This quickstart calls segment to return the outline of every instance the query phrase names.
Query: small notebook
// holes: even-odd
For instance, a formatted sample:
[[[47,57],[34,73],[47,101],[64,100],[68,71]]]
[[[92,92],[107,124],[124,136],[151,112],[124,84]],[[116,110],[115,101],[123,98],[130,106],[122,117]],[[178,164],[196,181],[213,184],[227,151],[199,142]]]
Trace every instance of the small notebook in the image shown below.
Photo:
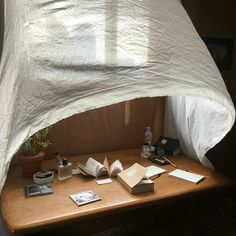
[[[161,174],[165,172],[166,172],[166,170],[162,168],[157,167],[157,166],[152,165],[145,168],[148,170],[146,171],[145,176],[149,178],[150,177]]]
[[[205,178],[204,176],[188,172],[188,171],[181,170],[179,169],[175,169],[175,170],[169,173],[168,175],[174,177],[182,179],[196,184],[198,183]]]
[[[69,196],[78,206],[86,204],[97,201],[101,200],[101,197],[97,195],[97,194],[90,190],[88,191],[86,191],[73,194],[69,195]]]

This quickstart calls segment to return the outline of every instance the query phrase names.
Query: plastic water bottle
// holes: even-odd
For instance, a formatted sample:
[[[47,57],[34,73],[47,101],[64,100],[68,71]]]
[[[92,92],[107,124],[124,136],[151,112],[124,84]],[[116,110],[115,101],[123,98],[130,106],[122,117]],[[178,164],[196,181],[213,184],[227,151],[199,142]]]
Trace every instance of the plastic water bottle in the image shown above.
[[[142,158],[145,158],[146,159],[151,157],[152,153],[152,134],[151,127],[146,127],[146,129],[144,135],[144,142],[142,146],[142,150],[141,154]]]
[[[144,136],[144,143],[150,145],[152,145],[152,132],[151,127],[146,127],[145,133]]]

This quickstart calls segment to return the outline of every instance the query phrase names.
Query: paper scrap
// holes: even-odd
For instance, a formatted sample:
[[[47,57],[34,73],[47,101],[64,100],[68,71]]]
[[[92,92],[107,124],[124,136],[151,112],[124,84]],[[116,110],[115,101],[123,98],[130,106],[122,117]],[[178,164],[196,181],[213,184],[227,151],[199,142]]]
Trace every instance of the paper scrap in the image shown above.
[[[105,184],[112,183],[112,180],[109,178],[105,179],[101,179],[96,181],[98,185],[99,184],[100,185]]]

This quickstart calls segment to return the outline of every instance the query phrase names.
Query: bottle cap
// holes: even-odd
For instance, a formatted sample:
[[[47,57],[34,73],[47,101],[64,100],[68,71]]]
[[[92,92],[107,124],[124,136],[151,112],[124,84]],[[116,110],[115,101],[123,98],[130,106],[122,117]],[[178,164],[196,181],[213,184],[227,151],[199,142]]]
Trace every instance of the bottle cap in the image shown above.
[[[151,127],[149,126],[150,127],[146,127],[146,131],[151,131]]]
[[[62,162],[63,166],[68,165],[68,160],[65,158],[63,158]]]

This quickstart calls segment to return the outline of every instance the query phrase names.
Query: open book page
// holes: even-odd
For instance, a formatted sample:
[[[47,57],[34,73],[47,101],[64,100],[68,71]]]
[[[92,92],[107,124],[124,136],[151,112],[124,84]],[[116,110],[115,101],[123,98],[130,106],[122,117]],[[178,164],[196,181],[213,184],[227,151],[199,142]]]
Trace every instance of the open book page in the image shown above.
[[[103,163],[104,166],[107,170],[110,177],[114,177],[118,175],[117,174],[121,172],[122,170],[123,172],[123,167],[120,161],[118,160],[114,161],[111,165],[110,167],[107,159],[106,156]]]
[[[137,185],[148,184],[153,183],[153,181],[147,178],[143,178],[140,182],[137,183]]]
[[[81,173],[86,176],[86,175],[90,175],[89,172],[89,171],[83,164],[79,163],[77,163],[77,165]]]
[[[101,166],[98,166],[97,169],[97,177],[100,176],[107,175],[108,173],[106,168],[101,164]]]
[[[108,174],[110,173],[110,169],[109,164],[106,156],[103,163],[103,165],[106,169]]]
[[[122,170],[123,172],[123,167],[120,161],[118,160],[117,160],[113,162],[110,167],[109,174],[112,178],[113,177],[117,176],[117,174],[121,172]]]
[[[107,171],[105,167],[100,163],[94,159],[93,158],[89,158],[87,162],[86,163],[86,167],[89,172],[89,174],[95,177],[101,176],[107,174]]]

